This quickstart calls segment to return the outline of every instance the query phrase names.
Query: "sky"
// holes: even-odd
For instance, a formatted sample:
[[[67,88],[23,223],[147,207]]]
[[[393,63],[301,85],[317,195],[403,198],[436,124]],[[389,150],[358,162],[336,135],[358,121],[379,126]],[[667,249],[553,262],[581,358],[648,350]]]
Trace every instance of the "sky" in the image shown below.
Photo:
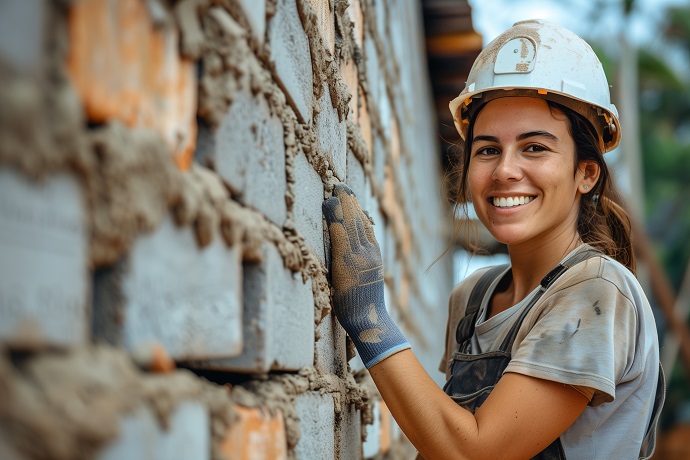
[[[542,18],[561,24],[586,39],[614,39],[624,25],[620,13],[622,0],[607,0],[605,8],[595,12],[592,5],[596,3],[591,0],[469,0],[473,13],[473,24],[476,31],[482,34],[485,44],[512,25],[516,21],[534,18]],[[625,31],[632,42],[641,43],[655,43],[658,36],[659,25],[662,20],[662,10],[667,5],[690,5],[690,0],[636,0],[636,8]]]

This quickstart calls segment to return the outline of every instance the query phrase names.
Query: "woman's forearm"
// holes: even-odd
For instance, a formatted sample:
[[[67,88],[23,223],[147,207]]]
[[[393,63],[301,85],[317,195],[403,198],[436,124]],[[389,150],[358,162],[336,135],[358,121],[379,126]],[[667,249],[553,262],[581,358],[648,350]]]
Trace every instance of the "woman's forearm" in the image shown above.
[[[411,350],[405,350],[393,355],[369,369],[371,375],[389,409],[405,434],[426,460],[449,459],[461,459],[530,458],[545,448],[562,434],[579,416],[589,401],[571,386],[514,373],[505,373],[488,398],[475,414],[457,405],[428,375]]]

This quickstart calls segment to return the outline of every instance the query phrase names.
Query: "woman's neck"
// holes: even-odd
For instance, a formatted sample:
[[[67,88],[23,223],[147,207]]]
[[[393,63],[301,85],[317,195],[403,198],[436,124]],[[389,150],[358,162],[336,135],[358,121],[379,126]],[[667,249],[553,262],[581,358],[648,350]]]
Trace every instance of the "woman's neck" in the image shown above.
[[[566,255],[583,243],[576,231],[574,234],[566,238],[558,238],[551,241],[544,242],[537,247],[521,246],[509,246],[508,249],[511,262],[512,274],[512,281],[504,294],[511,299],[513,305],[517,304],[539,285],[543,277],[547,275]]]

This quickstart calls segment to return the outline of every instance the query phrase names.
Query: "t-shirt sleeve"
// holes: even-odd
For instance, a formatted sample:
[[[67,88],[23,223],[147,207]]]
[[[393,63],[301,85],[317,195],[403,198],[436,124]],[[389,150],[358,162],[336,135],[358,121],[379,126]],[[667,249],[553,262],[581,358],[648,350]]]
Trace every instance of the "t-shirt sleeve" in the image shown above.
[[[630,299],[620,291],[616,285],[603,278],[589,278],[569,285],[552,293],[547,292],[533,308],[520,329],[513,348],[513,357],[505,372],[514,372],[576,386],[593,388],[595,391],[590,404],[594,406],[615,399],[615,387],[631,364],[634,356],[637,331],[637,312]]]

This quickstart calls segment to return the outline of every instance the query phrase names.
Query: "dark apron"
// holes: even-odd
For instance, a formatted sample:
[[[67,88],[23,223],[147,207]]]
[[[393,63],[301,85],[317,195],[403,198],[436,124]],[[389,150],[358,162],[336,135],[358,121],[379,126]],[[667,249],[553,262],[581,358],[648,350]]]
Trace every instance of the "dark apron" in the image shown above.
[[[513,343],[520,327],[527,314],[551,284],[570,267],[584,260],[600,254],[597,250],[589,249],[577,253],[553,270],[542,279],[540,287],[511,328],[498,350],[477,354],[471,354],[471,339],[481,303],[492,281],[506,269],[507,265],[492,267],[479,280],[471,293],[466,310],[465,315],[458,325],[456,332],[456,340],[459,346],[452,359],[450,377],[443,389],[457,404],[473,413],[481,406],[502,376],[510,360]],[[564,451],[559,438],[534,457],[540,460],[565,459]]]

